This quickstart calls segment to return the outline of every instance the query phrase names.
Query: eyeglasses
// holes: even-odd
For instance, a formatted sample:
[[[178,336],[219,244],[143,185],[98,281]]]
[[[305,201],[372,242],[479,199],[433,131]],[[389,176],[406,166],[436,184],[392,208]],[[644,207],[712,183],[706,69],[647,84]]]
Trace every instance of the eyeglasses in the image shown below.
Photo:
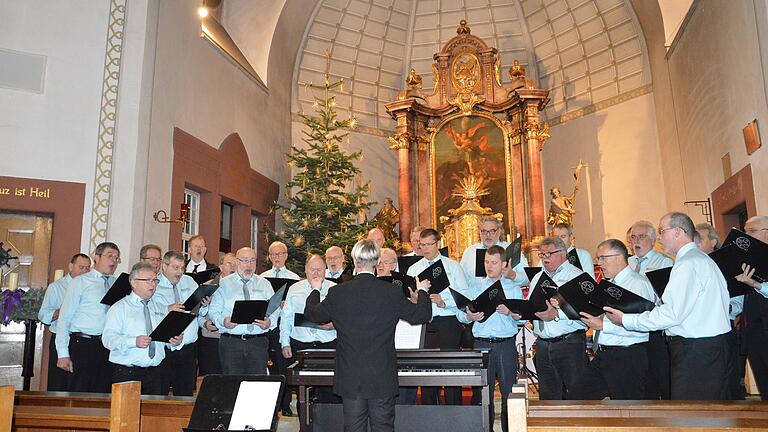
[[[432,246],[438,243],[438,241],[435,241],[431,242],[420,242],[420,246]]]
[[[496,234],[498,231],[498,229],[486,230],[482,230],[481,228],[480,233],[483,235],[489,235]]]
[[[661,235],[666,231],[676,228],[678,227],[669,227],[665,228],[659,227],[657,232],[658,232],[659,235]]]
[[[760,231],[764,231],[768,230],[768,228],[751,228],[744,231],[749,234],[754,234]]]
[[[595,260],[599,262],[603,261],[607,258],[622,255],[620,254],[610,254],[606,255],[599,255],[595,257],[597,259]]]
[[[633,241],[645,240],[646,239],[650,237],[646,234],[640,234],[638,235],[630,235],[630,239]]]
[[[147,260],[151,261],[156,262],[162,261],[162,258],[158,257],[149,257],[143,256],[145,257],[140,257],[140,259],[145,260]]]
[[[276,252],[274,253],[269,253],[269,256],[272,256],[277,257],[287,255],[287,252]]]
[[[379,264],[390,265],[398,264],[397,263],[397,261],[380,261]]]
[[[255,259],[243,259],[237,258],[237,261],[242,263],[245,264],[253,264],[257,263],[257,260]]]
[[[151,284],[155,285],[159,283],[159,279],[155,278],[136,278],[135,281],[139,281],[148,282]]]
[[[563,252],[563,250],[554,250],[556,251],[546,252],[539,252],[538,255],[539,258],[544,258],[544,259],[548,258],[552,255],[561,252]]]

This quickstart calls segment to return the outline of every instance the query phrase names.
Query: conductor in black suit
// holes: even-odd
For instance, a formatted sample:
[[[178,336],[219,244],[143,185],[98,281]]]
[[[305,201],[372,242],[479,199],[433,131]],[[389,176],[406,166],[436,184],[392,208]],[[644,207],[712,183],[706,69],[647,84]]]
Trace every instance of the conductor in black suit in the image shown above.
[[[424,324],[431,318],[431,303],[425,290],[429,285],[428,281],[420,282],[414,302],[404,297],[401,290],[393,287],[390,283],[378,280],[373,273],[381,251],[371,240],[361,240],[354,247],[351,254],[356,270],[356,278],[333,287],[321,303],[318,289],[313,291],[306,300],[305,317],[317,323],[332,322],[337,332],[337,341],[334,377],[334,392],[343,398],[344,432],[367,431],[369,419],[371,432],[394,431],[395,413],[395,398],[398,394],[397,360],[394,341],[395,329],[400,318],[412,324]]]

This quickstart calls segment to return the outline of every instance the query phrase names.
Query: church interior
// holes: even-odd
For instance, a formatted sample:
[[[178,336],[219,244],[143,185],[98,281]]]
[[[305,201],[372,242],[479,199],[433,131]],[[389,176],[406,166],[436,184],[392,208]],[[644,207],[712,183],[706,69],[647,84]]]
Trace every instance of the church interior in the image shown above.
[[[537,245],[561,221],[572,227],[574,245],[594,255],[605,239],[618,239],[630,245],[630,230],[636,221],[658,222],[671,211],[687,214],[694,224],[710,223],[722,239],[755,216],[768,214],[768,153],[760,147],[768,126],[768,0],[172,0],[0,1],[0,241],[7,260],[0,259],[0,285],[5,309],[15,289],[43,291],[78,252],[91,256],[103,241],[120,245],[118,272],[129,272],[147,243],[188,254],[192,238],[204,236],[210,262],[248,246],[258,256],[257,273],[270,269],[271,241],[287,242],[289,255],[310,245],[311,238],[295,235],[289,210],[303,189],[295,176],[303,169],[290,159],[314,140],[308,120],[324,109],[341,122],[336,150],[358,155],[340,190],[365,189],[368,204],[354,216],[354,225],[384,227],[388,245],[400,253],[410,252],[413,228],[436,228],[451,260],[460,261],[465,248],[480,241],[482,216],[496,216],[508,243],[520,237],[530,265],[541,265]],[[709,428],[755,431],[768,426],[768,412],[748,367],[745,386],[750,407],[713,403],[709,409],[697,405],[653,406],[647,423],[617,422],[614,430]],[[38,392],[47,388],[50,331],[34,317],[8,321],[8,309],[0,333],[0,384]],[[585,408],[576,404],[535,408],[526,405],[525,385],[510,398],[509,413],[528,417],[527,430],[570,430],[562,418],[578,418]],[[306,228],[332,216],[332,207],[304,220]],[[278,431],[299,430],[299,421],[281,419]],[[304,277],[303,260],[287,267]],[[593,418],[579,427],[608,428]],[[321,250],[333,244],[326,234]],[[681,412],[679,423],[667,419]]]

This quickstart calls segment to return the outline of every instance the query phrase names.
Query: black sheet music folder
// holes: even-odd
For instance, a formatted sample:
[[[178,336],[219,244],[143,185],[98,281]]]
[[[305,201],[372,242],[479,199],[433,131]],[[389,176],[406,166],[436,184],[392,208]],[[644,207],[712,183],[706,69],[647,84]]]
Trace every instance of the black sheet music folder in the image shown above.
[[[132,288],[129,282],[129,273],[122,273],[115,281],[101,300],[100,303],[111,306],[115,303],[131,293]]]
[[[285,377],[281,375],[207,375],[204,379],[194,405],[188,426],[182,430],[186,432],[200,432],[217,431],[246,432],[242,430],[231,430],[227,428],[232,417],[241,382],[245,381],[254,382],[280,382],[280,389],[274,405],[271,427],[267,429],[253,429],[248,432],[276,432],[279,418],[277,413],[285,388]]]

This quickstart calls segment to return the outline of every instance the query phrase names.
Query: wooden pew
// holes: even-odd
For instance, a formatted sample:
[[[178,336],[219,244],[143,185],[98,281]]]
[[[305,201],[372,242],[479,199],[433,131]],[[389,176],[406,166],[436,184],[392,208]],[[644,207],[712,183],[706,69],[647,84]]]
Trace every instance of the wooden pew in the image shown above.
[[[0,389],[0,432],[10,432],[12,426],[15,386],[2,386]]]
[[[728,432],[768,430],[768,403],[759,401],[559,401],[528,400],[524,384],[515,386],[507,401],[509,414],[509,432],[542,432],[587,431],[597,430],[611,432],[643,431],[660,430],[669,432],[718,431]]]
[[[140,432],[140,382],[125,382],[112,385],[112,395],[108,406],[100,407],[57,406],[48,404],[35,406],[15,404],[13,415],[13,430],[19,432],[42,430],[46,431],[75,430],[122,432]]]
[[[142,395],[138,401],[140,425],[137,430],[150,432],[157,431],[178,431],[187,426],[194,403],[194,397],[174,397],[152,396]],[[108,414],[113,402],[109,394],[76,393],[72,392],[16,392],[16,405],[18,409],[35,411],[40,409],[49,410],[74,410],[83,414],[88,414],[82,409],[89,409],[106,410]],[[87,430],[110,430],[108,427],[104,429],[96,428]],[[74,430],[72,429],[43,429],[47,430]],[[19,432],[30,429],[17,429]]]

